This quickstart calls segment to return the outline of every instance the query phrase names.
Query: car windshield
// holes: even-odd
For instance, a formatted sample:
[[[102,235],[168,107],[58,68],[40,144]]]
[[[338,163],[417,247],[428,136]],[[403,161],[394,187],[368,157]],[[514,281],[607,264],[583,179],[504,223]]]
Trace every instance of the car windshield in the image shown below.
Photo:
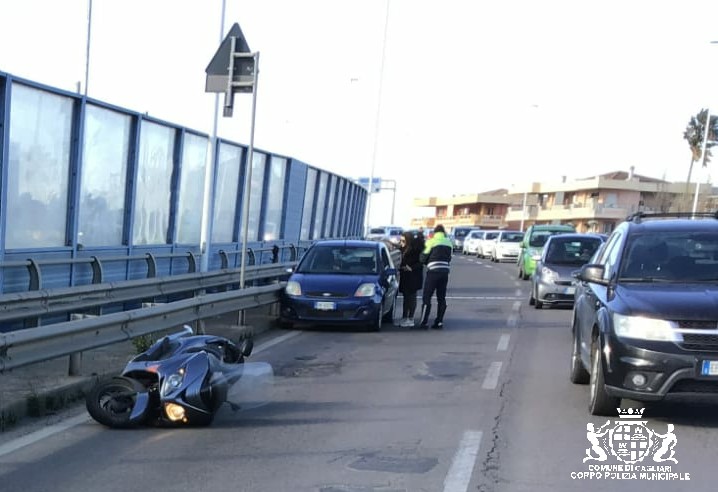
[[[718,281],[718,231],[714,232],[656,232],[637,234],[629,238],[625,247],[623,258],[620,268],[619,280],[630,281],[648,281],[705,282],[713,283]]]
[[[383,228],[373,228],[368,232],[371,234],[385,234],[385,229]]]
[[[558,265],[570,265],[579,266],[588,263],[603,242],[598,238],[564,239],[554,238],[548,244],[544,263]]]
[[[534,231],[529,239],[529,246],[534,247],[542,248],[545,244],[549,237],[553,235],[562,234],[564,231]]]
[[[491,233],[486,233],[485,238],[487,240],[494,240],[498,237],[499,233],[498,232],[495,232]]]
[[[297,273],[328,274],[377,274],[377,250],[371,247],[361,246],[315,246],[308,251],[297,268]]]
[[[453,234],[455,238],[464,238],[470,231],[467,229],[457,229],[455,230],[454,230]]]
[[[501,235],[500,241],[503,242],[519,243],[523,240],[524,234],[519,232],[515,233],[505,233]]]
[[[476,239],[480,238],[481,234],[481,232],[479,232],[473,231],[475,232],[471,232],[469,236],[470,239]]]
[[[398,236],[402,234],[403,230],[401,229],[390,229],[389,234],[393,236]]]

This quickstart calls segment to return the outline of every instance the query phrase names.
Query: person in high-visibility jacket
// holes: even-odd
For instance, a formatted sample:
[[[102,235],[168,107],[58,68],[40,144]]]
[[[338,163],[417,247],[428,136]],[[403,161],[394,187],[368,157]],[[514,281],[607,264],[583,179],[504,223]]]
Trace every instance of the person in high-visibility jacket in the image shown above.
[[[452,242],[447,238],[443,225],[439,224],[435,227],[433,236],[425,242],[425,247],[420,257],[421,261],[426,265],[426,276],[424,281],[422,298],[423,306],[420,327],[427,329],[431,310],[431,300],[435,291],[438,305],[436,319],[430,328],[437,329],[442,329],[444,315],[447,307],[446,302],[446,293],[453,250]]]

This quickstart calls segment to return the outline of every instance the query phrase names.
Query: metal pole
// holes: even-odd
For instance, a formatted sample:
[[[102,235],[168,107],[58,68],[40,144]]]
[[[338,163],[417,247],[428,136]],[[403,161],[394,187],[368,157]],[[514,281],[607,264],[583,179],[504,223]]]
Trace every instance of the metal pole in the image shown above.
[[[209,233],[210,224],[212,219],[210,215],[211,206],[210,205],[215,156],[215,151],[219,148],[215,143],[217,138],[219,114],[219,93],[215,93],[212,132],[208,145],[207,156],[205,166],[204,187],[200,239],[200,248],[201,252],[200,261],[200,271],[205,272],[209,270],[209,252],[211,245],[211,239]],[[224,35],[224,30],[226,6],[226,0],[222,0],[221,15],[219,34],[219,42],[222,43]]]
[[[245,288],[245,274],[246,254],[248,235],[248,223],[253,160],[253,155],[256,109],[257,87],[259,67],[258,69],[259,52],[253,53],[254,61],[253,88],[252,95],[252,101],[250,137],[247,160],[247,168],[245,180],[245,187],[243,201],[241,262],[240,269],[240,288]]]
[[[526,213],[527,196],[527,192],[524,192],[522,208],[522,212],[520,224],[520,231],[523,232],[524,228],[524,221]]]
[[[701,168],[706,165],[706,160],[707,142],[709,134],[710,122],[711,115],[709,108],[706,111],[706,117],[705,130],[703,139],[702,144],[702,150],[701,155],[702,163]],[[698,198],[700,186],[700,178],[697,180],[694,199],[692,213],[692,218],[695,218],[695,214],[697,210]]]
[[[86,49],[85,69],[84,92],[84,96],[87,96],[88,91],[89,75],[90,48],[91,42],[91,35],[92,13],[92,0],[88,0],[88,15],[87,26]]]
[[[395,221],[395,209],[396,189],[396,181],[394,181],[393,194],[392,203],[391,220],[391,224],[393,225],[395,224],[394,219]]]
[[[385,22],[383,35],[382,48],[378,94],[377,108],[376,113],[373,146],[371,171],[369,179],[369,193],[367,199],[367,208],[365,220],[365,233],[370,225],[370,218],[373,189],[373,183],[375,171],[380,116],[382,99],[386,46],[386,42],[388,26],[390,0],[387,0]]]

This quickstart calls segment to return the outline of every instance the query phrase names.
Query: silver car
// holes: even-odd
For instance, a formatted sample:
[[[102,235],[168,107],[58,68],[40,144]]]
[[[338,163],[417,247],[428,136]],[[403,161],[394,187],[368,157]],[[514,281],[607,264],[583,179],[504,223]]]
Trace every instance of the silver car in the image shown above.
[[[545,244],[540,260],[538,260],[535,271],[531,278],[532,282],[529,304],[534,305],[536,309],[540,309],[545,305],[556,305],[573,306],[575,293],[575,279],[571,274],[588,262],[604,241],[604,237],[593,234],[561,234],[550,236]]]

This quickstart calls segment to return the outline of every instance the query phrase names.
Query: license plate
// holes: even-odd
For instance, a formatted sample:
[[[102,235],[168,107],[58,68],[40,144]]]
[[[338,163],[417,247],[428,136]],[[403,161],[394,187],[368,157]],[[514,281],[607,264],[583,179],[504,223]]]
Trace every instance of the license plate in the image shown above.
[[[564,294],[570,295],[574,295],[575,293],[575,287],[568,287],[564,289]]]
[[[710,376],[714,376],[718,375],[718,361],[710,361],[706,360],[702,362],[701,375]]]
[[[336,304],[333,302],[322,301],[319,301],[315,302],[315,309],[318,310],[323,310],[327,311],[336,309]]]

